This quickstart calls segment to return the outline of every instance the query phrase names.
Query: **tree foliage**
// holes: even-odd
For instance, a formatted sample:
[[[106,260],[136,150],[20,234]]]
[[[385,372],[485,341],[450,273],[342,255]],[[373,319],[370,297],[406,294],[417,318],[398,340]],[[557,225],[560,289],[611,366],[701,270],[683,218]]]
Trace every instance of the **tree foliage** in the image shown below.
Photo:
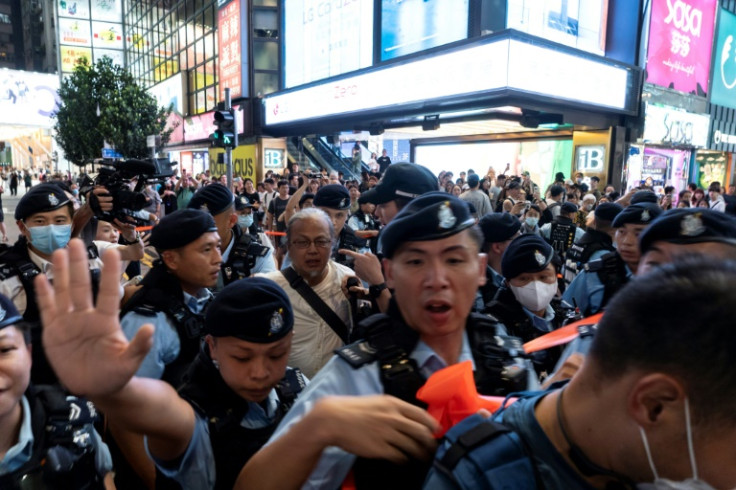
[[[159,107],[155,98],[144,90],[127,70],[113,63],[109,57],[104,57],[92,65],[85,61],[76,66],[73,74],[62,81],[59,93],[61,105],[55,116],[55,139],[71,162],[80,165],[92,159],[100,157],[105,140],[126,158],[147,158],[151,153],[146,144],[146,136],[159,134],[163,145],[167,142],[173,129],[165,129],[167,119],[173,108]]]

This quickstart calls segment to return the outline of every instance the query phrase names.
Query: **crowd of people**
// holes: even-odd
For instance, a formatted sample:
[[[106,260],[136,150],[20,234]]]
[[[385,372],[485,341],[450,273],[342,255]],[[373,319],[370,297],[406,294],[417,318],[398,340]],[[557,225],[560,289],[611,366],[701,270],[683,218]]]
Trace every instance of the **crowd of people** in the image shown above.
[[[646,181],[622,194],[595,176],[560,174],[544,189],[529,174],[448,172],[435,175],[422,165],[381,160],[358,180],[346,180],[337,172],[301,170],[294,164],[281,175],[269,171],[260,182],[236,177],[230,187],[221,176],[188,173],[139,187],[147,203],[141,211],[121,213],[109,191],[99,185],[80,197],[78,182],[55,177],[30,188],[14,210],[21,238],[0,250],[0,423],[0,488],[236,488],[240,489],[429,488],[735,488],[729,449],[736,440],[731,403],[736,387],[730,359],[736,345],[728,308],[736,299],[736,221],[733,198],[715,181],[706,190],[665,188],[660,196]],[[511,397],[494,413],[481,411],[450,427],[418,391],[442,369],[466,362],[473,367],[472,395]],[[148,249],[157,257],[148,271],[134,267]],[[448,394],[469,387],[446,385]]]

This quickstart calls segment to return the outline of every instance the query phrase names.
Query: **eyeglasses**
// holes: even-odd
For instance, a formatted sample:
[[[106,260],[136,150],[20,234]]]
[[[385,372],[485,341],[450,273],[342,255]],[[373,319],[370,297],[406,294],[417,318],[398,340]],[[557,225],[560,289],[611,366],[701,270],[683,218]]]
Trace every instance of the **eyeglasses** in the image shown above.
[[[298,249],[308,249],[314,242],[315,248],[328,248],[332,245],[332,241],[327,239],[321,238],[313,240],[308,240],[302,239],[292,240],[291,244]]]

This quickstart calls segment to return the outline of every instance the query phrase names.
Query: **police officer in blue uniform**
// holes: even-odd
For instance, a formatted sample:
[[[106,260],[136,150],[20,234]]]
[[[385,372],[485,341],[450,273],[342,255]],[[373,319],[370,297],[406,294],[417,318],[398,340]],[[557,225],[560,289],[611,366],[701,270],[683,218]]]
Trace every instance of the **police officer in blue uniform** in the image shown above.
[[[574,308],[557,297],[556,257],[553,249],[544,239],[536,235],[527,234],[517,237],[509,244],[504,253],[501,264],[505,283],[498,291],[494,299],[484,311],[498,319],[506,328],[509,335],[519,338],[525,343],[552,331],[562,326],[575,316]],[[561,352],[557,348],[533,354],[532,359],[536,370],[542,379],[551,373]]]
[[[574,242],[572,246],[566,253],[563,273],[566,286],[575,278],[585,264],[600,257],[606,253],[614,250],[613,237],[615,231],[612,226],[613,219],[624,209],[620,204],[604,202],[595,208],[593,221],[579,240]]]
[[[517,217],[509,213],[491,213],[482,217],[478,224],[484,238],[483,252],[487,256],[486,283],[479,288],[479,295],[480,303],[477,310],[482,311],[486,305],[492,302],[497,292],[504,284],[504,279],[501,268],[501,261],[504,252],[513,239],[520,235],[521,222]]]
[[[58,387],[29,384],[31,368],[31,349],[29,328],[13,304],[7,297],[0,295],[0,371],[3,381],[0,397],[0,424],[3,436],[0,446],[0,488],[9,490],[22,489],[104,489],[111,480],[112,463],[109,451],[93,427],[96,416],[95,408],[83,399],[69,396]],[[79,274],[88,275],[83,263],[84,254],[82,246]],[[40,342],[35,348],[41,350]]]
[[[188,371],[178,393],[168,383],[133,376],[151,344],[153,332],[150,324],[142,327],[132,342],[122,341],[120,325],[115,314],[113,272],[120,267],[117,257],[107,257],[100,296],[95,309],[89,301],[89,281],[78,277],[81,243],[73,241],[68,256],[60,257],[61,280],[52,287],[45,282],[43,306],[47,345],[59,346],[49,356],[62,381],[75,392],[85,393],[123,428],[146,436],[147,452],[157,464],[157,488],[202,489],[230,489],[245,462],[266,441],[306,383],[298,371],[286,368],[293,330],[293,315],[288,297],[274,282],[262,278],[247,278],[227,285],[213,301],[205,320],[205,343]],[[73,307],[68,310],[56,308],[71,291]]]
[[[273,250],[260,242],[259,236],[244,231],[238,224],[239,217],[237,211],[236,201],[248,200],[244,197],[235,197],[231,191],[224,185],[218,183],[205,186],[198,190],[189,201],[188,208],[193,209],[200,209],[208,212],[212,215],[222,242],[221,246],[222,260],[221,271],[215,291],[219,291],[226,285],[236,280],[248,277],[256,273],[276,271],[276,266],[273,256]]]
[[[527,374],[521,361],[514,358],[511,346],[519,347],[518,340],[505,337],[499,324],[487,316],[470,314],[477,289],[485,280],[485,259],[480,253],[482,239],[465,202],[444,192],[431,192],[412,200],[394,218],[381,234],[387,285],[395,291],[387,313],[372,316],[363,323],[366,339],[343,348],[318,373],[284,420],[263,452],[256,455],[240,476],[240,481],[258,489],[260,477],[282,479],[278,485],[298,485],[308,477],[305,488],[337,488],[352,467],[358,488],[418,488],[428,468],[419,460],[433,449],[432,440],[426,438],[434,426],[422,410],[417,410],[416,391],[432,373],[448,365],[467,360],[474,363],[476,385],[480,393],[500,393],[527,388]],[[339,431],[328,429],[316,444],[296,448],[303,432],[316,423],[341,419],[348,412],[361,420],[346,424],[337,423]],[[276,474],[264,475],[257,470],[286,448],[299,451],[290,458],[288,467]],[[342,408],[329,402],[329,397],[337,395],[359,395],[358,399],[340,397]],[[372,424],[380,417],[390,426],[380,430]],[[369,435],[353,430],[362,427],[374,431]],[[398,466],[389,464],[386,460],[406,462]]]
[[[334,226],[336,239],[332,249],[332,259],[338,263],[352,268],[353,263],[352,256],[339,252],[341,250],[364,253],[369,251],[366,240],[356,236],[354,230],[346,225],[350,207],[350,194],[346,187],[339,184],[330,184],[320,188],[315,195],[313,205],[328,214]]]
[[[602,310],[615,293],[627,283],[636,271],[640,260],[638,237],[662,212],[658,205],[646,202],[641,202],[624,208],[613,220],[612,226],[615,230],[614,241],[616,245],[616,250],[603,255],[598,259],[590,261],[570,284],[563,294],[563,300],[579,309],[583,317],[590,316]]]

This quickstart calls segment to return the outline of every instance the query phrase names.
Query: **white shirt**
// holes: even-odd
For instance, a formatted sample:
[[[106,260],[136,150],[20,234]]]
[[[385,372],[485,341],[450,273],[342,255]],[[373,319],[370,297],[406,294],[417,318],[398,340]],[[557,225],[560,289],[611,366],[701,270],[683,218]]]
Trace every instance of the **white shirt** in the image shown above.
[[[344,345],[341,339],[297,291],[292,288],[287,280],[280,271],[256,275],[275,281],[287,294],[291,302],[294,314],[294,333],[291,350],[288,362],[289,366],[298,368],[310,379],[327,363],[332,356],[334,350]],[[345,323],[348,327],[352,329],[352,320],[349,302],[342,290],[341,285],[345,276],[354,276],[354,271],[331,260],[328,263],[328,274],[318,285],[311,287],[315,292]]]

